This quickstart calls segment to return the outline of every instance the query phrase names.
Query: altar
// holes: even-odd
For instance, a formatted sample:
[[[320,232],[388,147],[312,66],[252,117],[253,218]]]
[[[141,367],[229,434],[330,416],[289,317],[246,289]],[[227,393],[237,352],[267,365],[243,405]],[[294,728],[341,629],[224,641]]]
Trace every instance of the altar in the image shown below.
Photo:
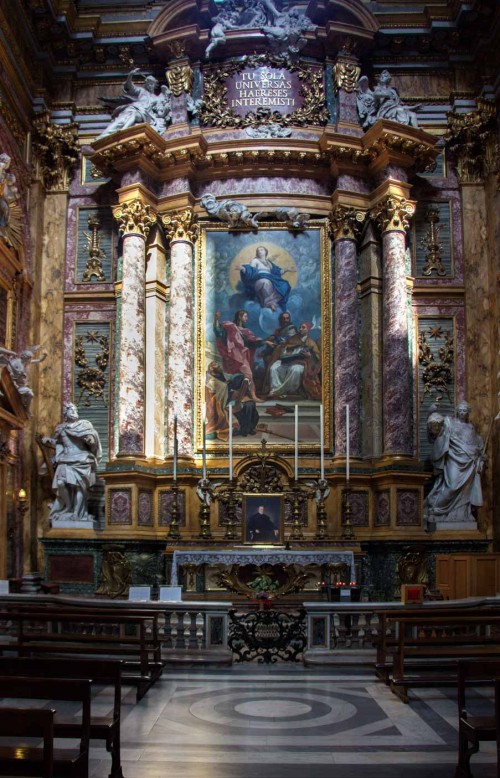
[[[356,575],[353,552],[349,550],[289,550],[276,548],[246,548],[227,550],[175,550],[173,554],[170,584],[177,587],[181,581],[184,585],[185,591],[193,591],[196,579],[205,568],[212,570],[212,579],[217,589],[225,589],[247,595],[255,590],[254,582],[264,574],[277,594],[281,594],[300,591],[307,588],[317,588],[320,583],[343,583],[348,584],[356,581]]]

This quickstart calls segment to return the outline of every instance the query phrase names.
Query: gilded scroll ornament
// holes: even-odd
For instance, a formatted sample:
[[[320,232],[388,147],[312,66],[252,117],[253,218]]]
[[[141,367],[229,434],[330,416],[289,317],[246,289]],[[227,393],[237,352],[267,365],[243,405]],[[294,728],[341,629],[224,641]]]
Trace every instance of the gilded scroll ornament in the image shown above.
[[[340,61],[335,64],[333,71],[334,84],[337,90],[342,89],[347,92],[354,92],[356,89],[360,75],[361,68],[352,62]]]
[[[47,191],[65,191],[69,188],[70,175],[79,158],[78,134],[78,125],[74,123],[66,125],[57,125],[50,122],[49,113],[45,112],[34,119],[33,126],[33,146],[35,154],[37,175],[41,177]]]
[[[106,258],[106,252],[101,247],[101,237],[100,232],[101,223],[97,214],[90,214],[88,218],[88,226],[91,232],[83,232],[87,242],[85,249],[89,257],[84,271],[82,277],[82,282],[91,282],[94,276],[98,282],[105,282],[105,276],[102,264],[102,260]]]
[[[370,214],[372,219],[376,222],[379,228],[382,232],[391,231],[407,231],[410,226],[410,220],[415,211],[415,207],[413,203],[403,198],[390,195],[379,202],[372,210]]]
[[[420,401],[422,404],[427,396],[433,403],[439,404],[446,394],[449,404],[453,403],[452,392],[453,372],[455,360],[453,337],[451,331],[444,331],[439,327],[430,327],[427,332],[423,331],[419,334],[418,343],[418,363],[423,366],[422,378],[423,384],[423,390]],[[435,340],[444,339],[443,345],[433,349],[427,339],[428,337]]]
[[[291,126],[322,125],[327,123],[329,115],[325,102],[323,71],[296,64],[285,63],[282,58],[265,55],[248,57],[243,61],[223,63],[214,71],[206,72],[204,76],[204,91],[203,100],[199,110],[201,124],[206,126],[227,127],[257,127],[264,124],[278,124],[282,126]],[[248,68],[255,68],[264,66],[279,68],[285,67],[292,73],[296,72],[301,83],[302,106],[289,114],[282,114],[277,111],[267,111],[265,117],[259,110],[251,111],[244,116],[238,115],[229,107],[226,80]]]
[[[444,276],[446,273],[446,269],[443,265],[441,260],[442,258],[443,246],[439,239],[440,230],[443,228],[439,223],[439,211],[437,207],[428,207],[425,217],[425,221],[429,224],[425,235],[420,242],[423,247],[426,251],[426,263],[422,270],[423,276],[431,276],[434,271],[439,276]]]
[[[356,208],[339,204],[334,209],[330,215],[330,233],[333,240],[336,241],[342,239],[358,240],[361,230],[366,218],[366,212]]]
[[[157,219],[156,215],[150,206],[145,204],[138,198],[126,202],[113,209],[113,214],[119,225],[119,232],[121,236],[132,234],[139,234],[146,238],[148,235],[151,227],[156,223]]]
[[[460,183],[477,183],[482,181],[485,176],[491,173],[499,173],[500,159],[498,139],[497,113],[495,103],[482,98],[477,98],[477,110],[462,115],[453,110],[448,115],[448,131],[445,137],[447,147],[456,160],[458,176]]]
[[[177,97],[181,96],[183,92],[190,94],[192,90],[193,82],[193,70],[189,64],[182,65],[176,65],[168,69],[165,73],[169,89],[173,95]]]
[[[96,594],[114,598],[126,595],[130,584],[131,574],[131,569],[130,564],[120,549],[115,546],[110,545],[103,547],[103,554],[99,578],[99,585]]]
[[[167,236],[170,242],[183,240],[195,243],[198,237],[199,231],[199,227],[194,216],[193,208],[187,208],[182,211],[175,212],[162,215],[161,220]]]
[[[86,396],[83,405],[86,407],[91,407],[91,397],[97,398],[101,398],[105,404],[106,400],[104,393],[107,381],[106,372],[109,360],[109,340],[107,336],[94,331],[89,331],[85,337],[78,336],[75,341],[75,345],[74,360],[77,367],[82,368],[76,375],[76,386],[80,389],[80,393],[77,399],[77,405],[79,405],[82,397]],[[84,339],[89,344],[96,343],[100,346],[100,350],[95,356],[95,362],[98,367],[91,367],[86,353]]]

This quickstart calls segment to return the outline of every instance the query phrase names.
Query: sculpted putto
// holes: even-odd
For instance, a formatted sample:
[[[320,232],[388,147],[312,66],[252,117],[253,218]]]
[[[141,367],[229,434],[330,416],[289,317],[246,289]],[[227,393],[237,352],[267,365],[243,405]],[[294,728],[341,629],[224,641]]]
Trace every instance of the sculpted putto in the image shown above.
[[[45,352],[39,357],[35,359],[35,354],[42,346],[32,346],[25,350],[19,353],[0,347],[0,365],[6,365],[9,373],[21,397],[22,403],[28,412],[34,395],[33,391],[28,385],[30,365],[43,362],[47,356],[47,352]]]
[[[140,68],[135,68],[129,74],[123,86],[121,95],[116,98],[99,98],[108,108],[112,109],[112,120],[98,138],[102,138],[122,129],[126,129],[143,122],[150,125],[160,134],[164,132],[171,119],[171,105],[170,92],[164,84],[161,88],[159,95],[155,93],[159,82],[154,76],[146,76],[143,87],[134,83],[134,77],[140,73]]]
[[[232,228],[247,227],[258,228],[260,219],[272,218],[286,223],[289,227],[302,230],[306,228],[309,218],[309,214],[301,212],[295,207],[278,207],[264,211],[260,211],[253,215],[245,205],[234,200],[224,200],[218,201],[213,194],[207,193],[201,199],[201,204],[210,215],[226,223]]]
[[[378,119],[387,119],[414,127],[419,127],[416,112],[420,106],[415,106],[411,109],[403,104],[396,89],[391,86],[391,75],[386,69],[378,77],[378,84],[371,91],[367,75],[359,78],[357,89],[357,108],[361,126],[365,129],[369,129]]]

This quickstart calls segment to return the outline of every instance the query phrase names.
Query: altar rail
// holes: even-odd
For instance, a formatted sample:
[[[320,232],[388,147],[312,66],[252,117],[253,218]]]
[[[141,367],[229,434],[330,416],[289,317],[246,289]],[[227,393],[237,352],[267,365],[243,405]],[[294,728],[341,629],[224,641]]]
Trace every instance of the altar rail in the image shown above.
[[[54,609],[59,605],[77,610],[94,606],[114,610],[140,609],[160,611],[159,630],[165,660],[172,653],[191,655],[201,654],[210,662],[210,654],[228,650],[229,609],[245,610],[249,608],[249,603],[241,601],[235,603],[190,601],[175,603],[149,601],[140,603],[127,601],[39,594],[35,595],[12,594],[0,596],[0,607],[18,604],[49,605]],[[334,660],[336,654],[347,652],[354,657],[357,652],[362,652],[365,658],[376,657],[372,645],[379,635],[380,615],[384,610],[402,614],[414,611],[397,602],[385,603],[316,602],[297,603],[296,607],[305,610],[308,655],[327,654]],[[439,613],[440,608],[456,608],[458,613],[484,606],[500,605],[500,597],[423,603],[423,607],[434,613]],[[6,620],[0,623],[0,634],[8,634],[11,627]],[[279,610],[279,600],[275,607]]]

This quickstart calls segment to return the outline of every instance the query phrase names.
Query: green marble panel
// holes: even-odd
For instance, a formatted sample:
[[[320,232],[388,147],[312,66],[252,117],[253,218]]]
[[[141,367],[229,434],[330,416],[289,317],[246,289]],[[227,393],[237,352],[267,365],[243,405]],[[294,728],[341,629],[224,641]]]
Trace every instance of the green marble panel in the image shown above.
[[[75,327],[75,350],[73,356],[73,396],[78,407],[81,418],[85,418],[91,421],[99,434],[103,452],[103,456],[99,469],[103,469],[109,457],[109,413],[110,391],[110,368],[111,326],[110,322],[76,322]]]
[[[452,241],[452,227],[450,201],[420,201],[417,205],[414,220],[414,229],[412,238],[415,267],[415,276],[419,278],[431,278],[450,277],[454,276]],[[444,270],[443,274],[439,274],[433,269],[430,274],[424,273],[424,269],[427,264],[429,223],[426,217],[429,208],[437,208],[439,219],[436,225],[438,229],[438,242],[441,247],[440,254],[441,264]]]
[[[108,283],[113,280],[114,256],[114,249],[115,237],[113,231],[113,218],[111,209],[107,207],[98,207],[78,208],[77,235],[77,265],[76,269],[77,283]],[[103,252],[100,258],[100,263],[104,273],[104,280],[99,280],[95,275],[90,279],[84,279],[84,274],[89,262],[89,254],[88,250],[90,238],[93,232],[88,223],[89,217],[98,216],[100,227],[98,231],[98,236],[100,240],[100,248]]]

